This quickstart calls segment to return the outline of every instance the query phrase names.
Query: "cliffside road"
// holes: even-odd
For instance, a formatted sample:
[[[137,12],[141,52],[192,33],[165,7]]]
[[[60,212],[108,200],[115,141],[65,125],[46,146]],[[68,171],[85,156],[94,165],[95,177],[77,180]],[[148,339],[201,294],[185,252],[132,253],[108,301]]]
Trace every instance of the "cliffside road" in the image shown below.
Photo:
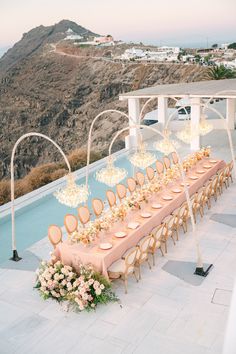
[[[86,40],[95,36],[95,34],[73,22],[64,20],[52,26],[40,26],[31,30],[0,59],[0,178],[9,178],[9,170],[11,151],[16,140],[24,133],[34,131],[46,134],[62,146],[66,154],[70,153],[79,148],[86,148],[89,126],[96,115],[106,109],[119,109],[127,112],[127,102],[118,100],[119,94],[141,88],[149,87],[159,84],[197,81],[201,80],[206,69],[195,65],[186,65],[164,63],[121,62],[113,59],[123,53],[127,45],[108,47],[77,47],[69,41],[65,41],[67,30],[71,29],[78,35],[88,36]],[[20,178],[27,174],[34,165],[58,161],[58,153],[53,149],[48,147],[48,144],[40,139],[25,140],[18,150],[15,162],[16,177]],[[108,136],[113,137],[117,130],[127,125],[126,119],[116,114],[105,116],[94,126],[93,149],[98,152],[107,154]],[[122,138],[114,149],[121,149],[124,145]]]

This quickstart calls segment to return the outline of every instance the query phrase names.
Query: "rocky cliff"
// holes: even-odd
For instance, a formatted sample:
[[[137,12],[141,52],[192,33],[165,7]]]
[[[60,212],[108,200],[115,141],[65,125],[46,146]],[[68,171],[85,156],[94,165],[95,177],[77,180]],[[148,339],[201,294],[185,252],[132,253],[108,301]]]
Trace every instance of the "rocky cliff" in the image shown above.
[[[5,54],[0,62],[0,178],[9,177],[9,165],[11,151],[15,142],[23,133],[35,131],[49,135],[68,153],[75,149],[86,146],[89,126],[94,117],[104,109],[115,108],[127,111],[127,103],[118,101],[118,95],[123,92],[163,83],[174,83],[200,80],[204,69],[194,65],[188,66],[176,64],[152,64],[130,63],[124,64],[105,59],[117,48],[78,48],[75,54],[73,44],[65,44],[62,40],[65,36],[65,31],[69,28],[79,34],[85,33],[87,37],[95,34],[69,21],[61,21],[58,25],[47,27],[40,26],[24,35],[21,41]],[[16,177],[21,177],[38,163],[44,163],[57,160],[58,154],[47,142],[34,137],[30,142],[26,141],[20,144],[17,154],[21,157],[16,159]],[[94,131],[93,150],[105,151],[112,135],[126,123],[123,118],[116,115],[103,117],[97,124]]]

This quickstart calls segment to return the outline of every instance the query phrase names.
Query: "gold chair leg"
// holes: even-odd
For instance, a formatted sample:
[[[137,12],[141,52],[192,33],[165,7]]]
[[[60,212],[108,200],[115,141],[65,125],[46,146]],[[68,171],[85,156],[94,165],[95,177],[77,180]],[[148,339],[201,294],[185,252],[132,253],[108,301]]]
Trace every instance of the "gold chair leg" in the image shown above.
[[[135,268],[133,272],[133,273],[136,280],[138,283],[139,280],[136,273]]]
[[[164,255],[161,245],[159,248],[161,252],[162,256],[164,256]]]
[[[153,251],[152,255],[153,261],[153,266],[155,266],[155,253]]]
[[[124,282],[125,289],[125,293],[126,295],[128,291],[127,290],[127,285],[128,281],[127,283],[127,277],[125,276],[123,280]]]

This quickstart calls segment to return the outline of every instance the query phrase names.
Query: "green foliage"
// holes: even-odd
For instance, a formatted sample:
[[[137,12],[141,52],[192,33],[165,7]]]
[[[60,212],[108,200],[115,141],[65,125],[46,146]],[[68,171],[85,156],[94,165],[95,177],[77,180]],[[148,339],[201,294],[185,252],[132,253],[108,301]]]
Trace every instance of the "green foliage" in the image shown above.
[[[219,65],[221,66],[216,66],[209,68],[205,76],[206,79],[215,80],[227,79],[236,77],[236,71],[229,68],[227,68],[223,65]]]
[[[228,49],[236,49],[236,42],[234,42],[232,43],[228,46]]]

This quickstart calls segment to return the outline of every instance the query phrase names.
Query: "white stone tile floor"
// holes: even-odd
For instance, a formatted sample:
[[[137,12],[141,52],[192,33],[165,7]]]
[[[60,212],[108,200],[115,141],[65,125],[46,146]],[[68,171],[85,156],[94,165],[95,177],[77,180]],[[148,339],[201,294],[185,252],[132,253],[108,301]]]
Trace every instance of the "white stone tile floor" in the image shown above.
[[[119,281],[114,282],[114,288],[121,301],[121,305],[117,303],[99,307],[94,313],[81,313],[65,312],[61,306],[52,301],[43,301],[33,287],[35,276],[33,270],[0,269],[0,354],[12,354],[77,353],[81,354],[98,353],[109,354],[113,353],[158,354],[221,354],[231,294],[235,278],[234,269],[236,269],[236,229],[209,219],[213,213],[235,213],[236,184],[232,184],[219,198],[217,202],[212,201],[212,208],[205,211],[204,219],[198,218],[197,231],[205,264],[213,263],[214,267],[200,285],[192,285],[162,269],[163,265],[169,260],[194,262],[196,258],[193,238],[190,225],[188,234],[181,233],[179,242],[174,246],[170,240],[168,247],[168,253],[163,257],[157,252],[156,259],[156,266],[149,270],[147,266],[142,266],[142,280],[138,283],[131,277],[128,286],[128,295],[124,294],[123,283]],[[48,258],[50,249],[48,241],[43,239],[28,250],[40,258]]]

